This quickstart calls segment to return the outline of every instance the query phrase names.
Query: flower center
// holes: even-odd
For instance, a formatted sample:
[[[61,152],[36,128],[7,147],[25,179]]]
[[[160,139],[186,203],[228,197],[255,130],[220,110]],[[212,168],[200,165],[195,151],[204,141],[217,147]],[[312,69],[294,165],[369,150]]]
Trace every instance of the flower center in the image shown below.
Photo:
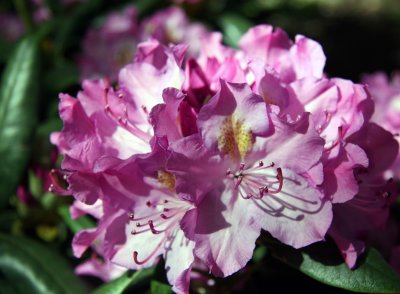
[[[218,147],[223,153],[227,154],[232,158],[239,158],[239,157],[243,159],[252,147],[254,139],[251,130],[241,121],[234,115],[226,117],[222,125],[221,133],[218,139]]]

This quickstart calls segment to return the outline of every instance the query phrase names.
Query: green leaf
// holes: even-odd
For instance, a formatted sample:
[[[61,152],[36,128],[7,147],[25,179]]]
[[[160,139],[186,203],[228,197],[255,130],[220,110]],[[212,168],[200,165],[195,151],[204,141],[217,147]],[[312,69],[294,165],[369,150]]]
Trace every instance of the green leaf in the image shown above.
[[[54,92],[61,92],[69,87],[79,83],[79,74],[76,65],[71,62],[62,62],[47,72],[45,78],[45,82],[47,89],[48,89]]]
[[[259,263],[263,260],[267,253],[267,248],[264,246],[259,246],[259,247],[255,249],[253,255],[252,259],[255,263]]]
[[[133,272],[135,273],[129,272],[125,273],[123,276],[100,287],[93,292],[93,294],[117,294],[121,293],[128,288],[136,285],[148,279],[154,273],[154,268],[145,269]]]
[[[253,24],[247,19],[237,14],[229,13],[222,16],[219,22],[219,26],[220,25],[224,34],[224,39],[226,43],[230,46],[237,48],[238,42],[242,36]]]
[[[45,246],[32,240],[25,238],[0,234],[0,269],[13,288],[17,289],[19,293],[74,293],[87,293],[81,282],[74,274],[67,262],[60,256]]]
[[[151,283],[151,293],[154,294],[171,294],[173,293],[170,285],[160,282],[156,280],[152,280]]]
[[[58,211],[59,213],[66,223],[69,229],[74,233],[76,233],[81,230],[95,227],[95,224],[93,220],[86,216],[83,216],[75,220],[72,219],[69,212],[69,206],[61,206]]]
[[[375,249],[369,248],[359,259],[358,266],[355,270],[350,270],[343,261],[337,249],[326,242],[320,242],[301,251],[292,249],[285,246],[281,248],[274,248],[273,255],[284,262],[298,269],[307,275],[323,283],[340,288],[356,292],[373,293],[400,293],[400,278],[398,275]]]
[[[14,193],[29,160],[32,135],[33,135],[37,121],[38,97],[39,56],[39,38],[36,34],[27,37],[20,42],[6,66],[2,78],[0,86],[0,159],[2,163],[0,166],[0,207],[4,207],[7,202],[9,197]]]

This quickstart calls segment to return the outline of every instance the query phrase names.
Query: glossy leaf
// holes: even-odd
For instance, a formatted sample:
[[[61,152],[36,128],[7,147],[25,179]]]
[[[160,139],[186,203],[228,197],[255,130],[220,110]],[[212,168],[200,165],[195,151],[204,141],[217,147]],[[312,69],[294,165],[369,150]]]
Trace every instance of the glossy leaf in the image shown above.
[[[140,270],[133,273],[129,271],[119,278],[100,287],[93,292],[93,294],[116,294],[123,293],[123,291],[144,281],[148,279],[154,272],[154,268],[150,268],[148,269]]]
[[[36,35],[26,37],[21,41],[7,64],[6,68],[3,73],[0,88],[0,158],[2,162],[0,166],[0,207],[6,204],[9,196],[14,193],[29,160],[32,135],[33,135],[37,121],[38,97],[39,55],[39,37]]]
[[[151,293],[154,294],[171,294],[173,293],[170,285],[160,282],[156,280],[152,280],[154,281],[151,281]]]
[[[27,238],[6,235],[0,234],[0,269],[13,288],[17,289],[18,293],[69,293],[73,294],[86,293],[87,291],[80,281],[74,274],[72,269],[63,258],[48,248],[48,247]]]
[[[288,247],[274,248],[274,256],[286,263],[298,269],[307,275],[323,283],[340,288],[356,292],[373,293],[400,293],[400,277],[386,262],[376,249],[369,248],[359,260],[357,268],[351,271],[343,261],[342,257],[338,254],[338,250],[326,242],[309,246],[300,252]]]

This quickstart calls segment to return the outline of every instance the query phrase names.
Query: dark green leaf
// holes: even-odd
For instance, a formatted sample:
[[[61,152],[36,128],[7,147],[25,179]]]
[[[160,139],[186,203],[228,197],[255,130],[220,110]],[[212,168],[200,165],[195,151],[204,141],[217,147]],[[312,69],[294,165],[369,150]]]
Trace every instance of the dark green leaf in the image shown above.
[[[79,79],[78,70],[75,65],[71,62],[71,63],[66,62],[62,62],[54,68],[50,69],[46,74],[45,81],[46,87],[50,90],[54,92],[60,92],[66,89],[71,86],[79,83]]]
[[[219,22],[219,26],[220,25],[224,34],[225,41],[228,45],[233,47],[237,47],[238,42],[242,36],[253,24],[247,19],[237,14],[228,13],[222,16]]]
[[[379,253],[374,248],[369,248],[359,259],[358,267],[354,270],[350,270],[343,261],[337,249],[326,242],[321,242],[318,244],[312,245],[301,251],[286,247],[274,248],[274,256],[286,263],[298,269],[307,275],[323,283],[340,288],[356,292],[373,293],[400,293],[400,278],[396,272],[390,267]]]
[[[75,275],[70,267],[63,258],[45,246],[32,240],[25,238],[0,234],[0,269],[11,285],[21,293],[74,293],[86,293],[87,291]]]
[[[156,280],[152,280],[151,283],[151,293],[154,294],[171,294],[173,293],[170,285],[166,284],[163,283]]]
[[[71,218],[69,210],[69,206],[63,206],[58,209],[59,213],[66,223],[69,229],[74,233],[76,233],[81,230],[95,227],[95,223],[89,217],[85,216],[83,216],[75,220]]]
[[[0,159],[2,163],[0,167],[0,207],[5,205],[10,195],[14,193],[28,162],[29,158],[30,145],[37,121],[38,95],[39,53],[38,55],[39,40],[38,35],[27,37],[20,42],[9,61],[3,74],[0,89]]]
[[[120,294],[129,287],[131,287],[148,279],[154,272],[154,268],[150,268],[148,269],[140,270],[133,273],[129,271],[119,278],[100,287],[93,292],[93,294]]]

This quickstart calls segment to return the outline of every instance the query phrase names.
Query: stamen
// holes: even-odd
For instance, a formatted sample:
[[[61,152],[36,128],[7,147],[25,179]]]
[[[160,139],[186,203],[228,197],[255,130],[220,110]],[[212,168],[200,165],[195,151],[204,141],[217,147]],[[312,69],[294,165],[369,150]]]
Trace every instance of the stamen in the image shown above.
[[[65,181],[68,177],[68,174],[67,176],[66,172],[54,169],[52,169],[49,174],[49,175],[51,182],[51,183],[48,189],[50,193],[51,192],[60,195],[64,196],[69,195],[71,195],[71,191],[70,193],[69,188],[70,190],[69,186],[66,188],[62,187],[57,176],[58,174],[62,174],[62,177]]]
[[[333,145],[329,147],[325,149],[324,148],[324,152],[328,152],[335,148],[338,145],[343,141],[344,134],[343,133],[343,128],[344,127],[340,126],[338,128],[338,138],[335,143],[331,144]]]
[[[154,250],[150,253],[148,257],[141,261],[138,260],[138,252],[136,251],[133,252],[133,259],[136,264],[140,265],[144,264],[148,261],[153,257],[164,242],[166,239],[167,237],[167,233],[157,245]]]
[[[109,101],[109,97],[108,97],[110,89],[109,82],[107,82],[107,86],[104,89],[104,100],[105,104],[104,109],[108,116],[114,120],[120,125],[143,141],[147,143],[150,141],[151,137],[150,133],[145,132],[136,126],[136,124],[130,122],[128,117],[128,113],[126,105],[123,105],[123,116],[119,115],[116,114],[111,108]],[[122,93],[119,93],[117,98],[121,98]]]
[[[277,175],[276,177],[279,183],[279,187],[275,190],[269,190],[269,193],[272,194],[276,194],[280,192],[281,192],[283,185],[283,177],[281,168],[277,168]]]

